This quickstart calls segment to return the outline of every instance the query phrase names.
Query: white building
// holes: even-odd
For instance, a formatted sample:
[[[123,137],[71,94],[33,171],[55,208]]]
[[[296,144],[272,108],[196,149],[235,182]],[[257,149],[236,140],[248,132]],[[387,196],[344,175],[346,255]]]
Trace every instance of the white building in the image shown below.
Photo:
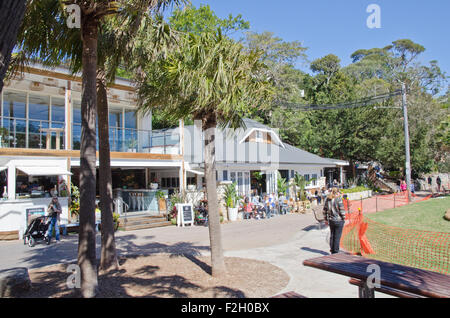
[[[62,68],[49,69],[35,65],[26,69],[24,75],[6,82],[0,98],[0,197],[0,237],[21,237],[27,225],[27,215],[43,208],[46,210],[52,191],[58,191],[63,208],[61,224],[72,222],[64,189],[70,188],[71,183],[78,184],[81,129],[81,78],[70,74],[69,70]],[[155,182],[166,194],[185,189],[186,185],[199,189],[203,188],[203,134],[199,125],[183,127],[182,121],[177,129],[152,130],[152,114],[136,115],[137,101],[133,86],[128,80],[118,79],[108,90],[112,177],[115,194],[123,199],[129,212],[157,214],[158,210],[155,190],[150,187]],[[286,179],[292,178],[295,172],[314,180],[308,187],[313,188],[324,185],[324,169],[342,164],[315,155],[283,143],[275,130],[246,118],[245,128],[230,132],[217,129],[216,144],[217,180],[235,181],[241,194],[249,195],[256,186],[252,173],[256,171],[263,172],[265,177],[263,192],[276,192],[277,170]],[[117,203],[116,210],[124,208]]]

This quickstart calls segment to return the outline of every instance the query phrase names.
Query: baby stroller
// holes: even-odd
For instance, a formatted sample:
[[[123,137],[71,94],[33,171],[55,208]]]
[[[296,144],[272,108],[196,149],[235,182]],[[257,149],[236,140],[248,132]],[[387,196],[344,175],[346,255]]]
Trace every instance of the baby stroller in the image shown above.
[[[50,219],[44,216],[40,216],[32,220],[28,226],[26,231],[23,236],[24,244],[28,244],[30,247],[34,247],[37,241],[42,240],[48,245],[50,244],[50,240],[47,238],[46,233],[48,229],[50,223]]]

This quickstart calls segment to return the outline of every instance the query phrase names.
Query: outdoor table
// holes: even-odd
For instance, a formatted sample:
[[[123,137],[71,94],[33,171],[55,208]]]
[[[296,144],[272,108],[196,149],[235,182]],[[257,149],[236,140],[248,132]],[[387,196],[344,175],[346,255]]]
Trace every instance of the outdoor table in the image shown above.
[[[51,140],[52,132],[55,132],[56,134],[56,149],[59,150],[60,148],[60,133],[61,133],[65,130],[62,128],[41,128],[40,131],[46,133],[46,149],[51,149]]]
[[[380,261],[343,253],[336,254],[305,260],[302,265],[316,268],[350,277],[350,278],[357,279],[364,283],[364,287],[360,287],[360,297],[367,298],[374,298],[374,290],[367,285],[367,279],[374,273],[368,267],[371,265],[378,265],[380,270],[380,285],[389,288],[420,296],[436,298],[450,298],[450,276],[443,274],[396,264]]]

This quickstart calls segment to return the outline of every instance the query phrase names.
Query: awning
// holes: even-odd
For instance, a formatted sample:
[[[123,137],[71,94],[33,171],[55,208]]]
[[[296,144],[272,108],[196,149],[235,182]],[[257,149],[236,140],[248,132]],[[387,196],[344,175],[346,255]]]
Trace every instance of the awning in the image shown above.
[[[185,170],[188,172],[199,175],[203,176],[204,174],[204,172],[196,170],[191,169],[187,169],[189,170]]]
[[[72,175],[72,173],[60,167],[51,166],[16,166],[16,168],[20,170],[26,174],[30,176],[51,176],[68,175]]]

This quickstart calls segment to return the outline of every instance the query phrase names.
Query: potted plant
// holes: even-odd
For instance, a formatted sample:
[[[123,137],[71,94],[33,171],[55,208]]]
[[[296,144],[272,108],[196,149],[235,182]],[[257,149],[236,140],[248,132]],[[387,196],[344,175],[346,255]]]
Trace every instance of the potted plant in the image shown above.
[[[304,213],[306,209],[306,196],[305,189],[307,181],[306,181],[305,177],[300,175],[301,174],[296,173],[294,177],[292,185],[295,187],[295,192],[296,196],[299,200],[297,203],[297,210]]]
[[[159,190],[156,193],[156,197],[158,201],[158,207],[160,216],[164,210],[165,214],[167,211],[167,206],[166,201],[165,194],[163,191]]]
[[[120,221],[119,218],[120,220],[120,215],[117,213],[113,213],[114,230],[115,231],[117,231],[119,228]]]
[[[159,186],[158,182],[156,178],[153,178],[151,181],[150,185],[150,189],[155,190],[156,190],[160,187]]]
[[[71,184],[71,196],[69,209],[70,211],[71,218],[76,218],[76,222],[78,222],[80,205],[79,201],[79,197],[80,195],[78,187],[74,186],[76,185]]]
[[[236,183],[231,183],[233,184],[230,184],[225,187],[224,196],[225,203],[228,211],[228,219],[231,221],[236,221],[238,216],[238,209],[240,197],[239,196],[236,189]]]

